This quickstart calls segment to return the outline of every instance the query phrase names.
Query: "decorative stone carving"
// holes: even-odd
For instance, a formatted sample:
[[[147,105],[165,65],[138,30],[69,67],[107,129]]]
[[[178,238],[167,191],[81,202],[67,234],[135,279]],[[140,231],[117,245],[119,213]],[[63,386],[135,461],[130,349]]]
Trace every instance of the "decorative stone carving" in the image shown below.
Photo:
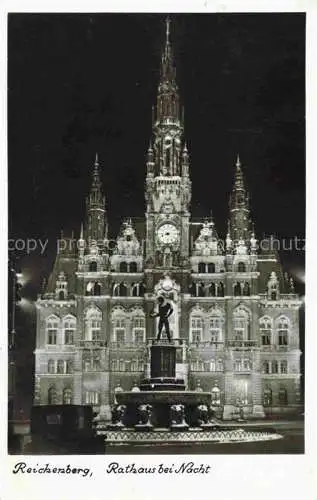
[[[183,404],[176,404],[172,405],[170,410],[171,420],[171,429],[188,428],[188,425],[185,420],[185,415],[184,411],[185,407]]]

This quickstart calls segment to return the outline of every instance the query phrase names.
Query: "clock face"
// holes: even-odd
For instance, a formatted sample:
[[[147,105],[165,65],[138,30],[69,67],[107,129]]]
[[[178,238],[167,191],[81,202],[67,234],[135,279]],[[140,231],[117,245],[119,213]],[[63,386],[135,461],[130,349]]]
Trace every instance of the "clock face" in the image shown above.
[[[163,224],[158,230],[158,238],[160,242],[166,244],[170,244],[175,243],[178,239],[178,231],[176,227],[172,224]]]

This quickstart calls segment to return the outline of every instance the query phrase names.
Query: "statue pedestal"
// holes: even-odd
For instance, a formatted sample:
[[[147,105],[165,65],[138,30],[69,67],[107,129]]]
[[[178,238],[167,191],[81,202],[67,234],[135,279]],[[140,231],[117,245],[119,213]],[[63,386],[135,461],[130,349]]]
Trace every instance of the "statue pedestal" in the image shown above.
[[[173,345],[165,344],[160,344],[156,345],[151,345],[151,378],[175,378],[176,354],[176,347]]]

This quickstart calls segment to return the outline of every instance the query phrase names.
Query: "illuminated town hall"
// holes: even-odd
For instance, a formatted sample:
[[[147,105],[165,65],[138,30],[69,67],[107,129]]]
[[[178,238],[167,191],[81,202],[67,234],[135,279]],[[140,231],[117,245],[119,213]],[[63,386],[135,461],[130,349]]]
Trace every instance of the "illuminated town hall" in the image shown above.
[[[157,298],[163,296],[172,306],[173,312],[169,319],[173,342],[177,347],[176,360],[176,377],[184,380],[187,389],[210,392],[215,415],[228,421],[242,412],[245,418],[262,418],[266,415],[295,413],[300,407],[299,298],[294,291],[293,283],[283,272],[276,251],[261,249],[256,236],[256,225],[251,219],[248,194],[244,183],[242,158],[237,157],[233,166],[233,185],[229,202],[227,234],[219,236],[211,215],[199,221],[191,219],[191,206],[198,202],[191,197],[191,162],[184,135],[184,115],[180,99],[167,20],[165,47],[162,54],[160,78],[153,115],[152,135],[147,154],[145,189],[145,220],[125,219],[115,242],[108,239],[107,196],[100,179],[101,158],[96,157],[92,170],[91,187],[87,186],[86,214],[76,244],[64,239],[45,289],[37,301],[37,327],[34,404],[87,404],[108,416],[117,391],[136,389],[141,379],[150,377],[149,346],[157,334],[157,321],[151,315],[157,308]]]

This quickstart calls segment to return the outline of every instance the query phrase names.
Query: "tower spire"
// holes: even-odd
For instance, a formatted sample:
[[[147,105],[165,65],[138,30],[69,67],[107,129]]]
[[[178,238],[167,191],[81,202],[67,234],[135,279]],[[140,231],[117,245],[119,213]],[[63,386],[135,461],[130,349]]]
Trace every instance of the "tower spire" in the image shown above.
[[[87,209],[87,222],[86,226],[87,230],[87,238],[91,240],[97,240],[101,241],[104,237],[105,231],[105,218],[106,214],[105,207],[105,197],[103,193],[101,180],[100,177],[100,169],[98,153],[96,153],[93,168],[91,189],[86,201]]]
[[[250,228],[250,224],[249,201],[248,194],[245,188],[242,170],[242,166],[239,155],[238,153],[235,165],[234,182],[232,192],[230,198],[230,220],[231,236],[236,243],[240,240],[249,240],[251,235]]]

